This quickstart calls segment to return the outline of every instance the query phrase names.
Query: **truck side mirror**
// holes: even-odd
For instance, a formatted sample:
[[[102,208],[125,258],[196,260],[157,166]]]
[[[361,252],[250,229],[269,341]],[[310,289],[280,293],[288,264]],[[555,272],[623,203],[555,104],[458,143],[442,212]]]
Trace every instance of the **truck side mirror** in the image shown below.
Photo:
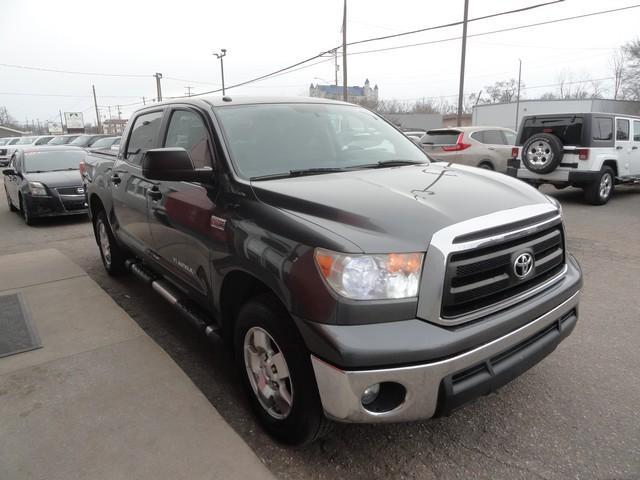
[[[187,151],[183,148],[159,148],[146,151],[143,157],[142,162],[143,176],[151,180],[172,181],[203,182],[208,182],[212,176],[213,170],[209,169],[196,169]]]
[[[17,173],[15,169],[11,168],[7,168],[2,170],[3,175],[8,176],[15,176]]]

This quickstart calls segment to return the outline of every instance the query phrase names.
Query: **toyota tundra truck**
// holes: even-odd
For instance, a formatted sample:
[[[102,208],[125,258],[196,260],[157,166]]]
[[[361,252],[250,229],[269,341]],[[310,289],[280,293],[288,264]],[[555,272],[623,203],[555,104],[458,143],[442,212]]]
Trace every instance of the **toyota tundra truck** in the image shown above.
[[[379,115],[355,105],[325,99],[194,97],[147,106],[132,115],[116,156],[90,152],[82,169],[95,236],[104,267],[111,276],[132,272],[176,308],[179,316],[207,335],[219,335],[230,345],[250,402],[260,423],[275,439],[290,444],[309,443],[324,433],[333,421],[359,423],[411,421],[446,415],[479,396],[491,393],[549,355],[576,327],[582,277],[577,261],[567,251],[561,206],[555,200],[508,176],[477,168],[431,161],[419,147]]]

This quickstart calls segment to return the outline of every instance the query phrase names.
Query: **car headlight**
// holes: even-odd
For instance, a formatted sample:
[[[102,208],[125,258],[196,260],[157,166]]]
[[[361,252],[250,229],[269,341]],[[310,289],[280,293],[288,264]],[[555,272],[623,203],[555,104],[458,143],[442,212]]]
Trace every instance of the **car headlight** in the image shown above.
[[[47,192],[46,188],[42,183],[38,182],[28,182],[28,188],[31,195],[36,196],[47,196]]]
[[[419,285],[424,253],[381,254],[367,255],[337,253],[322,249],[315,249],[315,256],[316,263],[321,274],[327,283],[336,293],[347,298],[358,300],[393,299],[414,297],[418,295]]]

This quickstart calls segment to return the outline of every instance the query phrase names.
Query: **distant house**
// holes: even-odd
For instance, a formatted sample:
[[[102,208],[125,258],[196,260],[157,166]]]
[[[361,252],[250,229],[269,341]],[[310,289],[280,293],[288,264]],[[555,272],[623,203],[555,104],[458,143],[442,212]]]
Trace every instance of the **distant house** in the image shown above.
[[[126,127],[128,120],[124,119],[107,119],[103,121],[103,133],[107,134],[116,135],[121,135]]]
[[[363,86],[347,86],[348,99],[353,102],[364,101],[378,101],[378,87],[376,84],[372,89],[367,78]],[[326,85],[318,84],[314,85],[312,82],[309,89],[309,95],[312,97],[329,98],[327,99],[342,100],[343,98],[343,87],[336,85]]]
[[[13,137],[17,137],[25,135],[28,132],[23,132],[15,129],[4,126],[0,126],[0,138]]]

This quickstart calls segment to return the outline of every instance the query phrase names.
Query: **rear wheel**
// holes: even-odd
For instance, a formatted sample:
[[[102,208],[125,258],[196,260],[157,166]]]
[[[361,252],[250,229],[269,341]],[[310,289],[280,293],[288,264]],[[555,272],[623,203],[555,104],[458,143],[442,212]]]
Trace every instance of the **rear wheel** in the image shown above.
[[[126,273],[126,269],[125,262],[127,258],[126,252],[118,245],[108,222],[104,210],[101,210],[96,217],[94,226],[96,237],[104,267],[109,275],[118,276]]]
[[[484,161],[479,164],[479,168],[489,170],[495,170],[493,166],[490,162]]]
[[[234,335],[234,347],[237,366],[253,409],[264,429],[276,439],[286,444],[297,445],[312,442],[328,431],[330,423],[324,416],[309,353],[293,322],[285,309],[273,295],[267,294],[256,297],[243,306],[237,318]]]
[[[602,205],[608,202],[614,190],[615,178],[613,169],[608,166],[604,166],[600,172],[598,179],[591,184],[584,188],[585,200],[592,205]]]

